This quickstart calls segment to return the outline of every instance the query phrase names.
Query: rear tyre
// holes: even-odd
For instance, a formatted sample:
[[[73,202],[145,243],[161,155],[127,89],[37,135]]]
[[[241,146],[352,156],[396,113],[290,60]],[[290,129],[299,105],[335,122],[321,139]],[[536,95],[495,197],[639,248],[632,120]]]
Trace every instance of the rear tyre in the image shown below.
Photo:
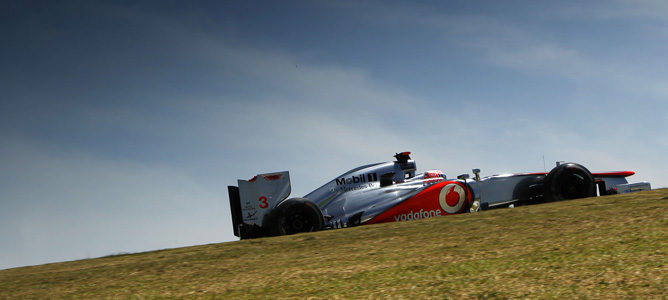
[[[281,203],[276,209],[276,214],[274,219],[273,230],[274,234],[279,235],[286,235],[304,232],[320,231],[324,226],[324,219],[322,213],[317,205],[313,202],[304,198],[292,198]]]
[[[551,170],[545,179],[544,184],[544,196],[546,201],[558,201],[596,196],[595,183],[594,179],[591,173],[588,169],[581,165],[573,163],[566,163],[558,166]]]

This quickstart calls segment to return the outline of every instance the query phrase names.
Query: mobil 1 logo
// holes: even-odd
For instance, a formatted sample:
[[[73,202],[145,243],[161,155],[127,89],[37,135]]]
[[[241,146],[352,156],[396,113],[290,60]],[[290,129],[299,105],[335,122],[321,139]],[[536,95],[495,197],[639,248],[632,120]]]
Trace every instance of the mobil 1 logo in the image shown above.
[[[349,185],[359,183],[364,183],[378,181],[376,173],[370,173],[366,174],[363,174],[355,176],[355,175],[348,177],[341,177],[340,179],[336,179],[336,185],[338,186],[345,185]]]

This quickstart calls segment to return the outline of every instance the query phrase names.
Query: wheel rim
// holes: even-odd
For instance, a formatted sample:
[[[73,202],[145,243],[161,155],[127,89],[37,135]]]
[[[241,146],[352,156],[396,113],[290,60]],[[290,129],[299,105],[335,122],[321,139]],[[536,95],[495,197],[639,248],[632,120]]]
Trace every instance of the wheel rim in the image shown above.
[[[298,232],[309,231],[312,227],[312,225],[310,221],[305,215],[301,214],[295,214],[290,222],[291,227],[294,232]]]
[[[299,198],[294,198],[287,200],[278,207],[274,218],[268,225],[273,234],[280,235],[286,235],[304,232],[310,232],[320,230],[323,228],[323,217],[319,208],[307,199]]]
[[[570,173],[565,177],[560,189],[561,195],[566,199],[573,199],[578,198],[585,197],[589,196],[588,188],[589,186],[588,181],[581,174],[575,173]]]
[[[284,224],[284,228],[287,234],[290,234],[302,232],[310,232],[314,226],[313,221],[308,214],[302,211],[299,211],[290,216],[285,220]]]

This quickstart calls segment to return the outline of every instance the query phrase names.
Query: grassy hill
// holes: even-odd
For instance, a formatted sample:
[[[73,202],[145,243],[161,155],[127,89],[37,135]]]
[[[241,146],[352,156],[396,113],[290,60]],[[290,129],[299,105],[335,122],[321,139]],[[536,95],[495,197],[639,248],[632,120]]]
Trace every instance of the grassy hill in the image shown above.
[[[95,298],[197,297],[206,298],[414,298],[421,297],[446,298],[575,298],[665,298],[668,293],[668,221],[667,216],[668,188],[640,193],[592,198],[398,223],[384,224],[321,232],[166,250],[12,269],[0,271],[0,297],[69,298],[74,297]]]

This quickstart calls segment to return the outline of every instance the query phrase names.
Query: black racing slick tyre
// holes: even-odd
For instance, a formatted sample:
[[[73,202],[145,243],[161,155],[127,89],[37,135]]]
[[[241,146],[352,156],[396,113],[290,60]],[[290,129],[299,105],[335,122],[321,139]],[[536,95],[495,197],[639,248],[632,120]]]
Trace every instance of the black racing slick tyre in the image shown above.
[[[566,163],[558,166],[551,170],[544,180],[544,194],[545,200],[549,202],[582,198],[596,196],[595,183],[594,179],[590,171],[583,166],[575,163]]]
[[[276,235],[286,235],[304,232],[309,232],[322,230],[324,226],[324,219],[321,211],[315,203],[305,198],[292,198],[283,202],[276,208],[275,213],[271,227],[272,232]]]

